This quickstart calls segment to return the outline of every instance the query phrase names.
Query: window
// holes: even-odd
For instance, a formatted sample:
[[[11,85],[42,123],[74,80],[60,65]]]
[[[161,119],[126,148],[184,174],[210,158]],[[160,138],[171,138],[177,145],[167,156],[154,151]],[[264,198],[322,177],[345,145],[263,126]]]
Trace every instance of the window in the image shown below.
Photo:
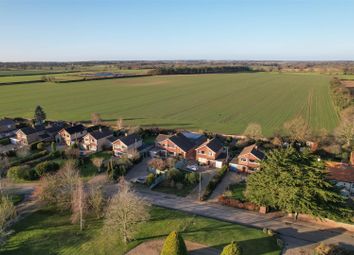
[[[214,154],[212,152],[208,152],[208,155],[211,156]]]
[[[247,159],[245,158],[241,158],[239,159],[243,162],[247,162]]]
[[[202,150],[198,152],[201,154],[205,154],[205,151]]]

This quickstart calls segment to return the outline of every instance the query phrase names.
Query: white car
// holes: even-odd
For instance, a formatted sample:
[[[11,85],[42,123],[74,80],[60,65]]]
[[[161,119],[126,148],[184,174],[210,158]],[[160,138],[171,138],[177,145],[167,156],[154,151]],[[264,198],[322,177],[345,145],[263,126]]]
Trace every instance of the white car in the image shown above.
[[[199,169],[198,165],[194,164],[192,165],[188,165],[187,164],[186,169],[192,171],[197,171]]]

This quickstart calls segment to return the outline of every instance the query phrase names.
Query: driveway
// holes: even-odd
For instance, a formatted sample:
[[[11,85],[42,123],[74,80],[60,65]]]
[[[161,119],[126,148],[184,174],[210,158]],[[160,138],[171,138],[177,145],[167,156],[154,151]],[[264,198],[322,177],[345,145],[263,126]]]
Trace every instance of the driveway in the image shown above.
[[[238,183],[245,179],[245,175],[241,175],[241,174],[230,171],[228,171],[225,175],[222,180],[217,186],[210,197],[209,200],[210,201],[216,202],[219,196],[221,196],[229,186],[231,184]]]
[[[201,194],[203,194],[205,189],[207,185],[211,179],[216,173],[216,170],[212,169],[208,169],[210,170],[206,170],[200,173],[202,173],[201,191]],[[199,195],[200,197],[199,190],[199,185],[197,185],[197,186],[187,197],[188,199],[195,200],[199,200]]]
[[[148,174],[147,170],[148,162],[151,158],[144,158],[141,162],[135,165],[130,169],[125,177],[127,181],[130,181],[135,178],[142,176],[147,176]]]

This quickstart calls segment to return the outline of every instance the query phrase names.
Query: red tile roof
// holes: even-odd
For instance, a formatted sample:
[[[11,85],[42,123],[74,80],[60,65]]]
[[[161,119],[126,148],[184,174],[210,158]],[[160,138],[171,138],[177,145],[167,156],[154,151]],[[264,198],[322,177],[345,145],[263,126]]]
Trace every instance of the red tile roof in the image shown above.
[[[354,183],[354,167],[347,164],[343,164],[339,163],[340,164],[330,164],[332,165],[327,167],[329,179],[337,181]]]

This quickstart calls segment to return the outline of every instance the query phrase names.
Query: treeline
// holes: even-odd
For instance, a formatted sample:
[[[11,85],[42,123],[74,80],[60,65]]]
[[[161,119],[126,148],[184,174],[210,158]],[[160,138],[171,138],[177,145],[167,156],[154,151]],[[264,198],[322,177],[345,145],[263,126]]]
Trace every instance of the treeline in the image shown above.
[[[158,75],[179,74],[196,74],[215,73],[228,73],[247,72],[251,72],[253,71],[250,67],[246,66],[209,66],[205,67],[160,67],[150,72],[151,74]]]
[[[341,110],[343,110],[345,109],[353,104],[353,100],[351,95],[351,91],[342,83],[340,79],[335,77],[331,80],[330,84],[332,95],[332,97],[336,106]]]

